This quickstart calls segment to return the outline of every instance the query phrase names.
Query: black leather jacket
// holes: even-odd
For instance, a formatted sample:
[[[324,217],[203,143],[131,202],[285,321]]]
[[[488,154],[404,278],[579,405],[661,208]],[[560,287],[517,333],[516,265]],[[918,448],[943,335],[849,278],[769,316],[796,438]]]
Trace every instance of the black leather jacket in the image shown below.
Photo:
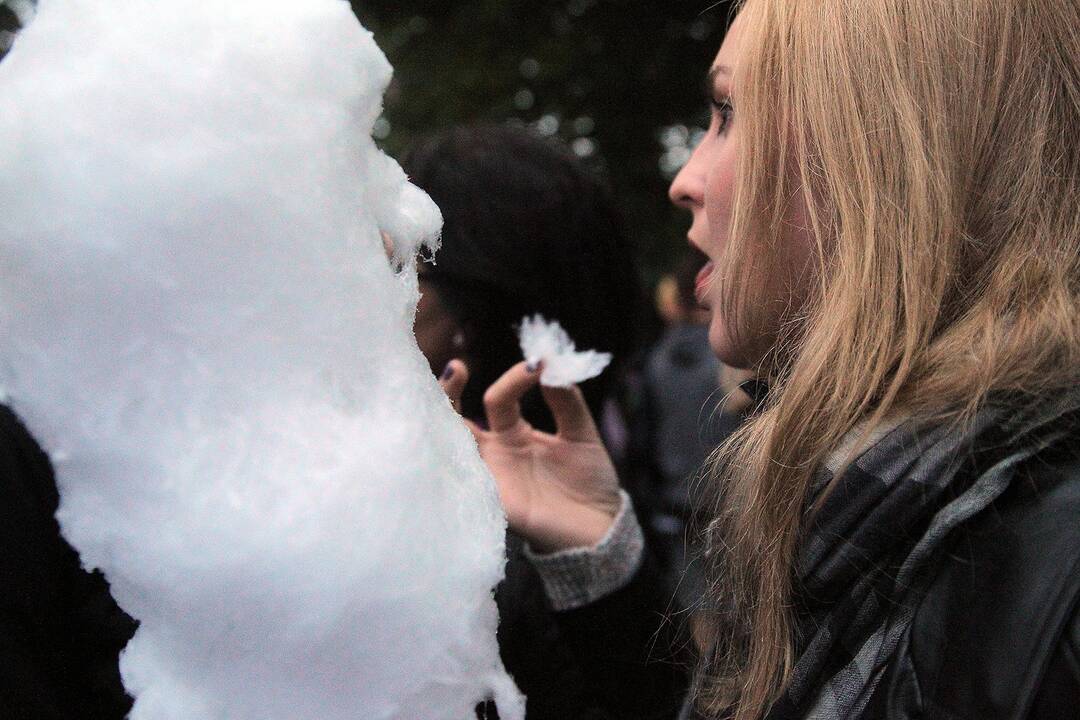
[[[1080,434],[1075,427],[1064,441],[1024,462],[1006,491],[986,508],[954,529],[933,567],[915,613],[865,709],[850,720],[1080,720]],[[681,717],[704,720],[687,707]]]
[[[1060,720],[1080,718],[1080,441],[1028,465],[1024,477],[986,511],[959,528],[943,564],[935,577],[894,660],[864,717],[891,720],[937,719],[948,720]]]

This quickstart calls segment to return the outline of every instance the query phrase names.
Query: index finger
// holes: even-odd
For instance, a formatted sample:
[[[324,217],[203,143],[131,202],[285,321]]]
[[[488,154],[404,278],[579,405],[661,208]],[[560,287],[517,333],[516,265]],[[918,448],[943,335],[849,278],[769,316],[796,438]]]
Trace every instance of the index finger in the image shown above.
[[[523,422],[520,406],[520,401],[526,392],[538,383],[540,375],[539,368],[530,369],[526,362],[520,362],[509,369],[485,391],[483,400],[489,428],[493,432],[502,432],[513,429]]]
[[[464,362],[458,359],[453,359],[446,366],[438,381],[440,386],[450,400],[453,408],[456,412],[461,413],[461,399],[469,378],[469,371]]]

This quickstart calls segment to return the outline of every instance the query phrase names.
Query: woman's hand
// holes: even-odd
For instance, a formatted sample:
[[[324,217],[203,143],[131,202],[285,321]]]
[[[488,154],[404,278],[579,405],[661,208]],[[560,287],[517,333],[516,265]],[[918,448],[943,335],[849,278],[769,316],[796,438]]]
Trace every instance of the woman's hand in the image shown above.
[[[540,388],[556,422],[557,431],[554,435],[536,430],[522,418],[519,402],[525,393],[539,382],[540,368],[530,370],[523,361],[511,368],[488,389],[483,398],[489,429],[465,419],[477,442],[481,455],[496,480],[501,500],[511,528],[526,538],[535,551],[550,552],[575,547],[594,546],[607,533],[620,506],[619,486],[614,469],[579,388]],[[469,375],[464,363],[454,360],[439,381],[456,408]]]

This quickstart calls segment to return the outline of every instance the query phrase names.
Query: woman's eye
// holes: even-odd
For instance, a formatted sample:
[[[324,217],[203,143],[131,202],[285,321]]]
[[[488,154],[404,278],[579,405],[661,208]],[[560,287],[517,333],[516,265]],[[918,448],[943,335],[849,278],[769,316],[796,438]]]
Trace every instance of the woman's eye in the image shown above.
[[[722,135],[726,133],[732,121],[734,109],[729,99],[711,99],[712,113],[716,123],[716,129],[717,133]]]

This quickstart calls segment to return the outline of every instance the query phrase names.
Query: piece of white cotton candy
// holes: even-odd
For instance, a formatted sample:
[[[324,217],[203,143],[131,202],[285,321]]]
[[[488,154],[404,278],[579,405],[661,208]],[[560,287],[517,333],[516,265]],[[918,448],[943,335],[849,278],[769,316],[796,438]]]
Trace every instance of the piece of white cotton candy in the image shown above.
[[[542,315],[524,317],[519,328],[519,341],[526,361],[533,364],[544,362],[540,381],[542,385],[553,387],[568,387],[600,375],[612,359],[611,354],[592,351],[576,351],[574,343],[557,321],[548,322]]]
[[[203,0],[193,3],[146,0],[42,0],[35,20],[19,35],[0,67],[0,377],[8,399],[53,460],[61,493],[60,526],[88,568],[102,568],[120,605],[141,623],[120,661],[124,684],[136,698],[131,720],[470,720],[477,702],[494,695],[504,720],[522,719],[524,703],[499,661],[493,588],[503,576],[505,523],[495,488],[470,436],[430,373],[410,331],[418,297],[414,262],[396,275],[384,253],[380,230],[392,235],[399,260],[434,246],[441,221],[438,210],[369,137],[391,74],[389,64],[343,0]]]

